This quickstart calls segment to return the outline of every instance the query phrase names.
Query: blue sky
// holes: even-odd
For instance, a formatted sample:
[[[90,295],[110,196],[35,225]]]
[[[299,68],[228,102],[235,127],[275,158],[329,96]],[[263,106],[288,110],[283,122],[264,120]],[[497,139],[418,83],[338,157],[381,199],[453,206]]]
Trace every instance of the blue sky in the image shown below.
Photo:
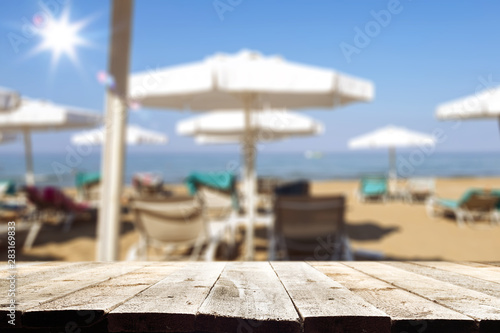
[[[259,0],[222,0],[230,9],[221,14],[214,7],[215,1],[178,0],[162,1],[135,1],[131,71],[143,70],[149,67],[162,67],[200,60],[217,52],[234,53],[242,49],[257,50],[265,55],[278,54],[292,61],[334,69],[374,81],[377,96],[372,103],[351,105],[337,110],[306,110],[305,113],[323,122],[327,129],[323,136],[305,139],[295,139],[269,145],[265,151],[303,151],[309,149],[328,151],[346,151],[349,138],[388,124],[398,125],[425,132],[439,128],[445,131],[447,139],[436,148],[440,151],[500,151],[500,138],[497,121],[468,121],[455,128],[452,123],[437,121],[434,117],[435,107],[440,103],[474,93],[484,80],[494,85],[500,85],[500,19],[500,1],[401,0],[398,5],[388,0],[357,1]],[[27,24],[37,12],[49,7],[56,16],[60,15],[62,0],[1,1],[0,9],[0,85],[18,90],[28,96],[103,112],[104,88],[96,81],[96,73],[106,68],[110,10],[109,1],[68,1],[72,21],[93,18],[80,34],[93,45],[77,49],[78,65],[63,56],[56,66],[51,66],[51,53],[47,51],[33,56],[28,55],[41,41],[38,37],[26,38],[16,51],[9,40],[13,33],[22,36]],[[236,147],[196,146],[191,138],[177,137],[174,126],[178,120],[189,117],[189,113],[141,110],[131,112],[129,122],[167,133],[170,138],[169,146],[130,148],[158,152],[236,150]],[[397,9],[386,23],[347,60],[340,47],[343,43],[355,46],[356,28],[363,30],[374,20],[373,12],[387,11],[392,6]],[[71,132],[34,134],[34,151],[63,152],[68,144]],[[0,146],[0,152],[22,151],[22,143]]]

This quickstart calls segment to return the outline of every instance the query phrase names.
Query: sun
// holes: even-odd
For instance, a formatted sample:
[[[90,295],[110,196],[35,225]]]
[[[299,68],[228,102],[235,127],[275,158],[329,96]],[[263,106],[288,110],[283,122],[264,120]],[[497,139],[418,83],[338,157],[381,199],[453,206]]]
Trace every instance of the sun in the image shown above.
[[[52,51],[52,62],[54,66],[58,62],[62,55],[68,56],[73,62],[77,62],[76,48],[79,46],[88,44],[88,42],[79,35],[80,31],[87,25],[88,21],[84,20],[73,23],[69,21],[69,10],[66,9],[58,20],[52,17],[48,18],[45,22],[42,21],[34,22],[40,26],[38,32],[43,41],[38,46],[34,52],[37,53],[44,51]]]

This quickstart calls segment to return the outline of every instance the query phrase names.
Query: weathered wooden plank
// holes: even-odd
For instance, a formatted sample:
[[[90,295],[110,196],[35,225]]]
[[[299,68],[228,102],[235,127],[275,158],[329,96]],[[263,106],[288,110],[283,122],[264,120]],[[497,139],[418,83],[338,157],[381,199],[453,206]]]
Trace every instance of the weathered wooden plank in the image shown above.
[[[439,269],[446,271],[465,275],[488,281],[493,282],[500,284],[500,267],[497,267],[489,265],[485,265],[477,264],[472,266],[470,265],[456,263],[450,262],[414,262],[420,265],[434,268]]]
[[[304,332],[390,332],[391,326],[391,320],[389,316],[350,291],[304,262],[272,262],[271,264],[291,298],[303,321]]]
[[[401,269],[386,264],[373,262],[345,262],[344,264],[369,275],[385,281],[393,285],[406,290],[423,297],[473,318],[479,322],[480,332],[496,332],[500,331],[500,299],[472,290]]]
[[[42,271],[54,269],[60,267],[75,265],[75,263],[67,262],[39,262],[41,263],[36,263],[32,265],[27,264],[23,263],[15,265],[15,270],[18,277],[37,273]],[[8,269],[3,269],[5,270],[0,271],[0,279],[6,277],[11,274],[12,270]]]
[[[451,332],[460,333],[477,332],[478,328],[475,322],[471,318],[442,306],[404,290],[398,288],[339,263],[325,262],[310,262],[311,265],[335,281],[346,287],[372,305],[388,314],[392,320],[392,332]]]
[[[27,310],[22,317],[23,326],[29,327],[46,328],[64,328],[68,322],[74,323],[79,327],[92,325],[101,321],[106,314],[140,292],[146,289],[175,271],[186,265],[185,263],[170,263],[166,264],[156,264],[155,266],[143,267],[137,270],[110,279],[104,282],[93,285],[57,299]]]
[[[16,318],[21,318],[22,313],[28,309],[61,297],[94,284],[99,283],[116,276],[124,274],[148,265],[148,263],[139,263],[122,262],[108,264],[80,272],[65,275],[45,281],[41,281],[20,287],[16,290],[16,300],[17,304],[16,311]],[[0,316],[5,317],[9,311],[7,302],[0,304]],[[6,327],[7,323],[4,321],[0,321],[0,327]]]
[[[192,332],[195,328],[195,320],[198,310],[223,270],[225,263],[221,262],[205,263],[194,262],[183,268],[173,273],[162,280],[129,300],[109,313],[107,318],[108,322],[108,328],[110,332]]]
[[[42,265],[57,263],[61,264],[63,263],[57,262],[45,262],[41,261],[33,262],[29,262],[23,261],[25,262],[16,262],[15,264],[16,268],[22,268],[31,266]],[[10,269],[10,264],[6,261],[2,261],[0,264],[0,274],[3,274]]]
[[[207,332],[300,332],[301,328],[300,318],[291,300],[272,267],[266,262],[241,262],[239,263],[228,263],[208,296],[200,308],[196,320],[196,330]]]
[[[408,262],[384,262],[386,264],[406,270],[411,272],[454,284],[462,287],[484,293],[497,298],[500,294],[500,285],[496,283],[453,272],[426,266],[419,262],[412,263]]]
[[[48,280],[67,274],[75,273],[103,265],[103,263],[98,263],[86,262],[84,263],[69,263],[65,265],[59,265],[48,268],[38,271],[27,271],[23,270],[20,274],[19,269],[16,274],[16,285],[18,289],[29,284]],[[9,281],[4,280],[0,280],[0,288]]]
[[[484,264],[491,265],[499,267],[500,266],[500,262],[488,262]]]

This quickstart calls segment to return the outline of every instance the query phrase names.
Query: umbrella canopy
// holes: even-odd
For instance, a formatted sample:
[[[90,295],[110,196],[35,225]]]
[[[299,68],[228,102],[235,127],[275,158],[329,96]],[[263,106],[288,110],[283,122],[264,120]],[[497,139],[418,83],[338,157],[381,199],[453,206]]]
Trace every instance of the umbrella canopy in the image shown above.
[[[277,140],[292,136],[304,136],[320,134],[325,130],[322,124],[308,117],[294,113],[281,110],[266,110],[252,113],[249,126],[257,141],[270,141]],[[208,141],[219,142],[238,143],[243,142],[245,134],[245,115],[243,110],[234,110],[230,113],[217,111],[204,115],[195,117],[181,121],[177,125],[177,133],[181,135],[194,136]]]
[[[500,115],[500,87],[496,87],[498,88],[486,90],[480,93],[439,105],[436,111],[436,115],[438,119],[446,120],[459,119],[473,119],[494,118],[498,118]]]
[[[365,149],[388,148],[390,153],[390,173],[395,179],[397,175],[395,169],[395,149],[398,147],[407,147],[423,145],[435,145],[436,140],[433,136],[409,130],[405,128],[392,126],[387,126],[364,135],[351,139],[348,144],[350,149]]]
[[[134,74],[130,77],[129,96],[144,106],[154,108],[187,109],[198,111],[218,109],[242,109],[245,103],[250,103],[249,108],[260,109],[267,107],[292,109],[318,107],[328,108],[359,101],[372,101],[374,94],[374,88],[371,82],[345,75],[329,69],[325,69],[289,62],[278,56],[263,57],[259,52],[244,50],[234,55],[217,54],[200,62]],[[249,93],[254,97],[249,99]]]
[[[16,108],[20,105],[21,101],[21,99],[18,93],[14,91],[1,87],[0,88],[0,111],[8,111],[12,110]]]
[[[330,69],[326,69],[289,62],[278,56],[266,57],[255,51],[242,51],[234,55],[217,54],[200,62],[134,74],[129,81],[129,97],[145,107],[173,109],[189,109],[195,111],[228,110],[243,109],[245,122],[244,144],[245,158],[252,161],[255,153],[253,148],[256,140],[250,127],[252,110],[260,110],[268,108],[287,108],[294,109],[318,107],[323,108],[331,108],[359,101],[367,102],[373,100],[374,88],[371,82],[341,74]],[[246,187],[248,223],[246,237],[246,258],[250,260],[253,256],[253,222],[255,215],[255,182],[251,181],[255,176],[252,169],[246,168],[244,176]]]
[[[135,125],[129,125],[126,129],[126,145],[161,144],[166,144],[168,140],[167,136],[161,133],[145,129]],[[79,145],[103,145],[105,138],[105,129],[103,128],[80,132],[72,136],[71,139],[72,144]]]
[[[26,164],[27,168],[26,172],[26,182],[29,186],[34,184],[34,180],[32,156],[31,131],[43,131],[64,130],[95,127],[103,120],[100,115],[86,111],[82,109],[54,104],[50,102],[23,98],[21,105],[11,112],[0,114],[0,131],[10,131],[8,132],[20,131],[24,133]]]
[[[348,144],[350,149],[362,149],[385,148],[407,147],[412,146],[428,144],[435,145],[435,139],[433,136],[409,130],[405,128],[391,126],[387,126],[364,135],[351,139]]]

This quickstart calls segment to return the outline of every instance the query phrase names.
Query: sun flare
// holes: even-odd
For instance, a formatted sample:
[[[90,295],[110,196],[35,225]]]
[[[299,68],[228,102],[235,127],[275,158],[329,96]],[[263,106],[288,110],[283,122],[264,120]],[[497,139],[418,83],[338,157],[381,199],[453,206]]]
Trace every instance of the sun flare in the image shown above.
[[[37,47],[36,52],[48,51],[52,51],[52,63],[56,64],[62,55],[68,56],[73,62],[77,62],[76,50],[77,46],[88,44],[86,40],[79,36],[80,31],[86,26],[87,21],[69,22],[69,11],[66,9],[58,20],[52,17],[43,22],[43,26],[39,29],[39,33],[42,38],[41,44]]]

